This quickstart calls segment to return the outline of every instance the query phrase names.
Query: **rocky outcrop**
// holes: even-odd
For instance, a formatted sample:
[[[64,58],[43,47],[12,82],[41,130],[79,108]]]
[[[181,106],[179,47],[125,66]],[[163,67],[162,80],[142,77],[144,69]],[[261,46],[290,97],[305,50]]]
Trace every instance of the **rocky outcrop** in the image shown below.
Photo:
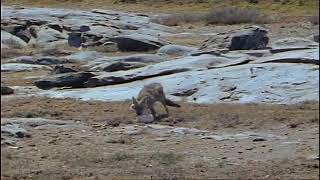
[[[226,49],[224,48],[231,50],[252,50],[265,49],[269,41],[269,39],[267,35],[267,30],[261,27],[256,26],[252,26],[244,29],[236,30],[228,32],[222,33],[217,34],[217,35],[212,37],[205,41],[201,48],[202,49]]]

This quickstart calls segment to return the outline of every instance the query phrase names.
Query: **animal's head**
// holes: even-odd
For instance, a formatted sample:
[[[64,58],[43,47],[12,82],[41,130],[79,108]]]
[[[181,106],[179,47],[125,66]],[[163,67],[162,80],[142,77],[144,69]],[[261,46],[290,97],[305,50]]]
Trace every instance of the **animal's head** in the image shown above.
[[[133,96],[132,99],[132,106],[131,104],[130,109],[134,110],[135,111],[137,115],[141,115],[143,112],[143,108]]]

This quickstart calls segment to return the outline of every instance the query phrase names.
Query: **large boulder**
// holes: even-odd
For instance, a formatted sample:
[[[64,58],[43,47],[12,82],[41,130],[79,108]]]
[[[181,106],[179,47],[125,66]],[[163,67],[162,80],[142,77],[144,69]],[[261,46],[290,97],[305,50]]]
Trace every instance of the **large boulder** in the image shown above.
[[[67,87],[78,88],[85,87],[84,85],[88,80],[90,78],[96,75],[93,74],[88,72],[80,72],[72,73],[74,72],[70,73],[67,73],[54,75],[38,80],[34,82],[35,86],[36,86],[41,89],[50,89],[56,87]]]
[[[117,43],[118,49],[121,51],[149,51],[158,49],[163,46],[167,44],[169,44],[168,43],[157,38],[152,36],[139,34],[131,34],[129,35],[122,35],[112,38],[110,38],[110,41]]]
[[[257,26],[253,26],[251,27],[250,27],[239,30],[229,31],[231,32],[220,33],[215,36],[212,37],[205,41],[201,48],[202,49],[224,49],[226,48],[230,50],[252,50],[265,49],[269,41],[269,39],[267,35],[268,31],[265,29],[261,27]]]
[[[183,46],[181,45],[166,45],[162,47],[158,50],[159,55],[160,54],[172,55],[177,56],[186,55],[192,52],[194,52],[198,49],[194,47]]]
[[[18,37],[11,34],[5,31],[2,31],[1,29],[1,45],[3,45],[7,46],[11,48],[19,48],[17,49],[23,48],[27,46],[27,43],[23,41],[23,40]]]

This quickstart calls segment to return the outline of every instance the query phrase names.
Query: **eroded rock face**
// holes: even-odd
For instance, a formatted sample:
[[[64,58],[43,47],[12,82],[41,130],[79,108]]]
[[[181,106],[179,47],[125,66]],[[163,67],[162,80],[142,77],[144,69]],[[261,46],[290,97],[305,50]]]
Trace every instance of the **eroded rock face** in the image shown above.
[[[220,33],[215,36],[212,37],[205,41],[201,48],[202,49],[223,49],[225,48],[231,50],[254,50],[265,49],[269,41],[269,39],[267,35],[267,30],[261,27],[256,26],[252,26],[247,28],[233,31],[224,33]]]

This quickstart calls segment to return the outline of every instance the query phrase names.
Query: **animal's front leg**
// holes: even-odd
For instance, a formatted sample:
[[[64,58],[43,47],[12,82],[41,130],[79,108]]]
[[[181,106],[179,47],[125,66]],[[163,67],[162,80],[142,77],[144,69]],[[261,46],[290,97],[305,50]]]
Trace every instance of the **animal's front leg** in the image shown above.
[[[155,120],[157,117],[156,112],[153,106],[151,106],[150,109],[152,114]]]

